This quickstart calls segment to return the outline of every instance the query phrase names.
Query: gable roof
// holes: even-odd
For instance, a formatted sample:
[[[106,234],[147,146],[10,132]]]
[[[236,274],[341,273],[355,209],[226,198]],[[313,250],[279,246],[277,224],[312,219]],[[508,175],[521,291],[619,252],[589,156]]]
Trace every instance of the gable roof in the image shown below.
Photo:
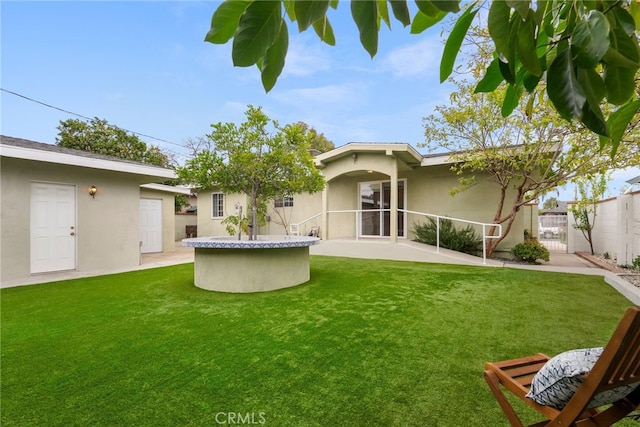
[[[164,180],[176,178],[174,170],[143,163],[126,160],[115,157],[62,147],[9,136],[0,135],[0,157],[12,158],[75,166],[141,175]]]
[[[315,164],[319,167],[323,168],[326,164],[344,157],[359,153],[376,153],[388,155],[392,155],[400,159],[410,167],[424,166],[432,166],[449,164],[457,162],[451,158],[451,153],[438,153],[425,155],[421,154],[411,145],[407,143],[376,143],[352,142],[323,153],[319,154],[315,156]]]
[[[393,155],[404,161],[407,165],[414,166],[419,166],[423,156],[417,152],[411,145],[404,143],[358,143],[352,142],[316,156],[315,159],[316,166],[322,167],[331,162],[339,159],[345,157],[359,153],[379,153],[387,155]]]

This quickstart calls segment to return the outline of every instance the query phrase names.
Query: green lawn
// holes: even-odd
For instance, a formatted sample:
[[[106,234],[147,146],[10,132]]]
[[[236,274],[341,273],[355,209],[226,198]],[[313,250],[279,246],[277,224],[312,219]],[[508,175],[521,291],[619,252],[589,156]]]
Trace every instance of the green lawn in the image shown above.
[[[294,288],[259,294],[226,294],[204,291],[193,286],[193,264],[91,278],[1,290],[1,426],[211,426],[232,421],[277,426],[502,426],[508,425],[482,378],[483,362],[543,352],[553,354],[575,348],[604,345],[628,306],[632,305],[599,277],[520,270],[326,257],[311,257],[311,282]]]

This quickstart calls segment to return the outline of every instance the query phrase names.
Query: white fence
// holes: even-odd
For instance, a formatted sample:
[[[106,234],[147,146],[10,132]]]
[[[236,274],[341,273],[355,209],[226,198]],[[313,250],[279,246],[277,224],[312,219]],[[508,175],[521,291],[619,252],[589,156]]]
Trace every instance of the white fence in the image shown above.
[[[595,224],[592,233],[593,246],[595,254],[603,254],[608,253],[612,258],[617,260],[617,265],[632,265],[634,259],[640,255],[640,190],[598,202],[596,210]],[[568,253],[583,252],[590,252],[590,247],[588,242],[584,237],[581,231],[574,228],[575,220],[573,216],[569,211],[568,240]]]

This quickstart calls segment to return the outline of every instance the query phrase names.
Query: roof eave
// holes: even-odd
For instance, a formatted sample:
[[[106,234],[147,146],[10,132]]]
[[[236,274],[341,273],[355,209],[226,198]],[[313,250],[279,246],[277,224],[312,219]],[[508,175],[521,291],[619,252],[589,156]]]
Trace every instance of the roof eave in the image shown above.
[[[0,156],[19,159],[45,162],[50,163],[105,170],[127,173],[155,178],[159,178],[164,180],[177,178],[174,170],[138,163],[121,162],[114,160],[101,159],[72,155],[72,154],[53,152],[24,147],[0,144]]]

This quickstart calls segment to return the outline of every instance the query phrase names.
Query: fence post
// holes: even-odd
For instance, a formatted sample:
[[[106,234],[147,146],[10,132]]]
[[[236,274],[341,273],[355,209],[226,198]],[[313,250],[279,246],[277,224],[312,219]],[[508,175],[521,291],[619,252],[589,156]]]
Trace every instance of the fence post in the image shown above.
[[[483,242],[483,265],[486,265],[486,224],[482,224]]]
[[[440,245],[440,216],[436,216],[436,228],[437,232],[436,241],[437,245],[436,246],[436,253],[439,253]]]

